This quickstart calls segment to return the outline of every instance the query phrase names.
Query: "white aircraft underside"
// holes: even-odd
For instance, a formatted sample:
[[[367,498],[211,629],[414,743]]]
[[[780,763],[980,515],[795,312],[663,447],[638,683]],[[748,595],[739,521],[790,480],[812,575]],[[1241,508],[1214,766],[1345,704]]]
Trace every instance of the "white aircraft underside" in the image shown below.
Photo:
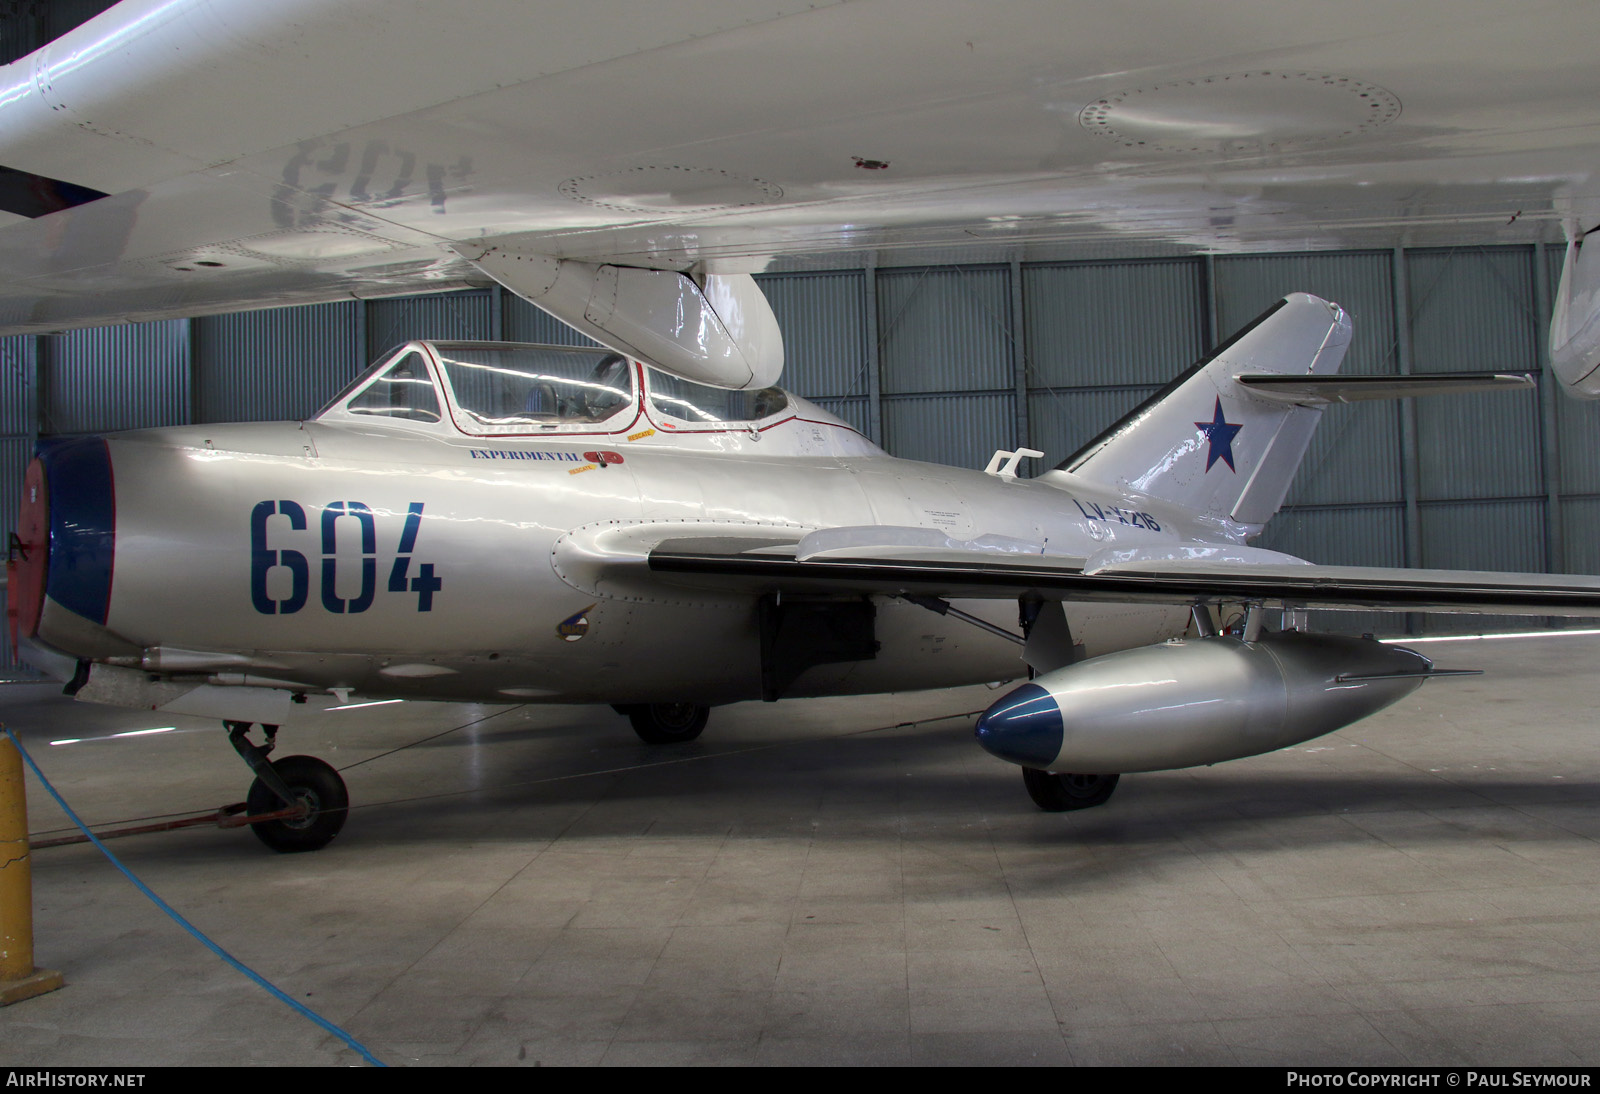
[[[500,281],[614,347],[686,375],[757,388],[772,383],[782,359],[763,329],[743,330],[759,292],[729,313],[704,280],[760,272],[777,259],[842,262],[843,253],[935,246],[1044,247],[1054,256],[1574,240],[1600,222],[1600,75],[1592,61],[1597,17],[1583,0],[1526,5],[1435,0],[1407,4],[1156,0],[1124,5],[875,0],[797,5],[758,0],[583,5],[467,0],[445,6],[413,0],[127,0],[0,73],[0,193],[0,331],[18,332],[340,298],[382,296]],[[1558,301],[1551,348],[1562,379],[1582,389],[1600,354],[1596,272],[1573,261]],[[606,266],[694,275],[617,293]],[[709,313],[702,329],[687,337],[663,319],[679,296]],[[547,296],[557,260],[570,261],[565,292]]]

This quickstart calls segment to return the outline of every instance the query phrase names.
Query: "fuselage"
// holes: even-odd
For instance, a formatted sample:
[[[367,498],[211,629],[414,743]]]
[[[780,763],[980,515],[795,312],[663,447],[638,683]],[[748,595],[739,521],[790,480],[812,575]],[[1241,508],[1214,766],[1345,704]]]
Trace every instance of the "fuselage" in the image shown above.
[[[350,413],[363,396],[359,384],[314,421],[168,428],[73,440],[45,461],[50,549],[37,617],[20,623],[35,641],[72,655],[172,677],[292,689],[348,689],[360,695],[495,701],[724,703],[760,696],[760,653],[754,597],[747,591],[694,590],[665,584],[615,583],[571,563],[600,532],[636,525],[794,537],[821,528],[880,526],[936,530],[956,542],[997,535],[1080,558],[1111,546],[1199,542],[1207,531],[1156,505],[1079,488],[1058,471],[1033,480],[893,459],[840,420],[795,396],[776,392],[777,412],[742,423],[686,421],[665,413],[645,370],[630,363],[631,391],[594,430],[552,429],[548,435],[465,433],[453,388],[438,385],[451,406],[432,421]],[[894,597],[875,597],[877,656],[808,668],[793,684],[791,695],[871,693],[1010,679],[1026,673],[1017,645]],[[1160,606],[1067,605],[1072,631],[1089,656],[1157,641],[1183,630],[1186,612]],[[1014,602],[963,602],[966,610],[1015,631]]]

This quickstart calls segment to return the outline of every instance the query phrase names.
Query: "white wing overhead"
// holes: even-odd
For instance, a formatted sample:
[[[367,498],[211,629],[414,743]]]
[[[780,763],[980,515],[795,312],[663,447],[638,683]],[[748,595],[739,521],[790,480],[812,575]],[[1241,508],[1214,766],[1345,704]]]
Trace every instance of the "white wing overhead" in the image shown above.
[[[1587,229],[1600,157],[1600,70],[1592,64],[1593,7],[1582,0],[1523,6],[1461,0],[1341,4],[1280,0],[1197,6],[1186,0],[1114,6],[1053,1],[875,0],[797,5],[778,0],[532,4],[517,0],[126,0],[0,74],[0,332],[20,332],[355,296],[380,296],[484,283],[485,274],[461,256],[489,250],[608,266],[726,275],[759,271],[775,258],[939,245],[1057,245],[1065,256],[1139,251],[1547,241]]]

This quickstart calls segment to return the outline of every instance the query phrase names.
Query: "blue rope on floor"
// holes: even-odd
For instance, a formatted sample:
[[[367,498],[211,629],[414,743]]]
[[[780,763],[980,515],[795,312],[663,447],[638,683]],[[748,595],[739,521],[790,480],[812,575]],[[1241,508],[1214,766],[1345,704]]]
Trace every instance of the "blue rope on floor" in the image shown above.
[[[13,731],[0,725],[16,747],[30,769],[68,817],[125,877],[164,912],[223,960],[277,998],[311,1021],[342,1040],[375,1067],[386,1066],[349,1034],[291,997],[221,948],[151,890],[118,859],[86,826],[44,776]]]

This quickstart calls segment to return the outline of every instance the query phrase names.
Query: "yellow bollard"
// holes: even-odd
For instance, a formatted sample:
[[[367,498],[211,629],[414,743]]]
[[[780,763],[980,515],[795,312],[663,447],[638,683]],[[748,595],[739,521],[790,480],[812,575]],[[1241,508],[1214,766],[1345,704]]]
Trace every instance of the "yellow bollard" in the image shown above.
[[[0,1007],[63,987],[63,978],[59,972],[35,969],[33,960],[31,870],[29,851],[23,761],[18,749],[7,736],[0,735]]]

